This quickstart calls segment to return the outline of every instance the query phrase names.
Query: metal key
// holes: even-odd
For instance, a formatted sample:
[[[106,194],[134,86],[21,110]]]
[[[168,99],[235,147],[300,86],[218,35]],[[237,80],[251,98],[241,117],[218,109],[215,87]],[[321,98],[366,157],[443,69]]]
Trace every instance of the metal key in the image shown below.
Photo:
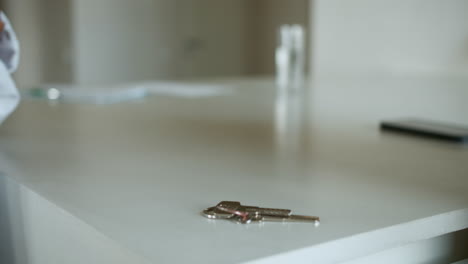
[[[256,222],[307,222],[314,223],[316,227],[320,225],[320,218],[315,216],[294,215],[290,215],[286,217],[274,216],[266,216],[258,215],[248,219],[245,223]]]
[[[240,220],[242,222],[248,222],[248,219],[261,215],[262,216],[283,217],[281,218],[287,217],[291,215],[291,210],[287,209],[264,208],[253,206],[243,206],[240,202],[228,201],[224,201],[217,204],[216,208],[222,211],[236,215]]]
[[[235,215],[234,214],[223,211],[220,210],[215,207],[211,207],[202,211],[202,215],[210,219],[230,219],[235,217]]]
[[[291,210],[285,209],[281,209],[265,208],[250,206],[244,206],[237,202],[228,201],[224,201],[219,203],[216,207],[220,211],[232,214],[234,215],[230,218],[237,218],[238,221],[245,224],[252,222],[274,221],[287,222],[312,222],[317,225],[319,224],[320,220],[318,217],[312,216],[292,215]]]

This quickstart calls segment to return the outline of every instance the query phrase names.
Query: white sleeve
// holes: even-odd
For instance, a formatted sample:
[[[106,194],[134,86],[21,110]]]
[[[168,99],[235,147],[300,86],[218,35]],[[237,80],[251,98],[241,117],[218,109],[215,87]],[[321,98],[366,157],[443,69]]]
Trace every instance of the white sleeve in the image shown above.
[[[14,111],[18,104],[20,98],[14,82],[11,77],[9,72],[4,63],[0,61],[0,124]]]
[[[4,30],[0,34],[0,60],[6,67],[10,73],[15,72],[18,66],[19,62],[20,49],[18,41],[15,33],[12,27],[10,22],[4,13],[0,11],[0,19],[5,25]]]

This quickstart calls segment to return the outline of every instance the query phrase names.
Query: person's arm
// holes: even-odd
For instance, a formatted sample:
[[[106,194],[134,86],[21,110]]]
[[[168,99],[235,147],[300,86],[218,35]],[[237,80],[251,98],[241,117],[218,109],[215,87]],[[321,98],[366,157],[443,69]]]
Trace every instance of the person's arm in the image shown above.
[[[19,55],[19,46],[12,28],[6,16],[0,10],[0,124],[12,113],[18,104],[19,100],[19,95],[14,82],[10,74],[15,71],[18,65]]]
[[[15,72],[18,66],[19,60],[19,52],[20,50],[18,41],[15,33],[8,19],[4,13],[0,10],[0,60],[7,68],[10,73]]]

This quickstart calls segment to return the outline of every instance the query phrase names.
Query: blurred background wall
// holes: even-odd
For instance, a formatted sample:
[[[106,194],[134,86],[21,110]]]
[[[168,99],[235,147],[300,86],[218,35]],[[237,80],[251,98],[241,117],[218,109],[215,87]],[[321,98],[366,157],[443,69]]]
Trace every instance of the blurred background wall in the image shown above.
[[[80,0],[73,3],[73,35],[75,47],[75,80],[79,83],[91,83],[133,81],[144,79],[170,79],[196,76],[203,77],[230,75],[243,75],[248,73],[248,63],[249,33],[252,18],[249,14],[248,0],[232,0],[226,1],[206,0],[188,1],[142,0],[133,1],[123,0]]]
[[[0,6],[8,15],[13,25],[20,40],[21,50],[21,62],[20,67],[14,76],[20,88],[21,87],[29,87],[46,82],[69,82],[73,79],[71,49],[72,48],[70,11],[71,0],[3,0],[0,4]]]
[[[20,39],[23,53],[21,66],[15,77],[20,87],[29,87],[43,83],[67,83],[90,84],[128,82],[144,80],[273,75],[275,71],[274,52],[277,43],[276,34],[279,25],[289,23],[308,25],[313,40],[311,44],[312,67],[316,73],[402,73],[468,75],[468,2],[464,0],[350,0],[131,0],[1,0],[0,5],[11,17]]]
[[[312,11],[315,25],[313,29],[314,39],[314,49],[313,54],[314,68],[316,72],[327,73],[338,72],[342,73],[413,74],[437,74],[464,75],[468,74],[468,1],[462,0],[395,0],[391,1],[383,0],[316,0]]]
[[[43,83],[64,83],[93,84],[127,82],[142,80],[264,75],[272,75],[274,71],[274,52],[276,45],[276,32],[279,25],[289,23],[309,24],[308,10],[309,0],[303,0],[123,0],[3,0],[3,7],[11,18],[20,39],[23,53],[21,68],[14,76],[20,87],[29,87]]]

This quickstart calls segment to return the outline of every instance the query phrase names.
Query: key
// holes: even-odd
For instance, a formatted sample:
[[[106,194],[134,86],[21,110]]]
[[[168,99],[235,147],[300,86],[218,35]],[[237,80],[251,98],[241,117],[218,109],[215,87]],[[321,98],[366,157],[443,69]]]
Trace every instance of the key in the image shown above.
[[[233,214],[232,219],[236,218],[240,222],[245,224],[253,222],[275,221],[276,222],[309,222],[313,223],[317,226],[319,225],[320,221],[319,217],[314,216],[310,216],[296,215],[291,214],[291,210],[285,209],[281,209],[265,208],[250,206],[242,206],[239,202],[223,201],[216,206],[217,209],[224,212]]]
[[[287,209],[264,208],[252,206],[243,206],[240,202],[226,201],[222,201],[215,207],[218,209],[225,212],[233,214],[239,218],[241,222],[247,222],[249,218],[260,215],[265,216],[287,217],[287,216],[291,215],[291,210]]]
[[[268,216],[258,215],[248,218],[245,222],[241,219],[239,219],[241,223],[262,222],[305,222],[314,223],[315,227],[320,225],[320,218],[315,216],[293,215],[294,214],[285,217],[277,216]]]
[[[235,217],[235,215],[234,214],[223,211],[220,210],[215,207],[211,207],[202,211],[202,215],[210,219],[230,219]]]

